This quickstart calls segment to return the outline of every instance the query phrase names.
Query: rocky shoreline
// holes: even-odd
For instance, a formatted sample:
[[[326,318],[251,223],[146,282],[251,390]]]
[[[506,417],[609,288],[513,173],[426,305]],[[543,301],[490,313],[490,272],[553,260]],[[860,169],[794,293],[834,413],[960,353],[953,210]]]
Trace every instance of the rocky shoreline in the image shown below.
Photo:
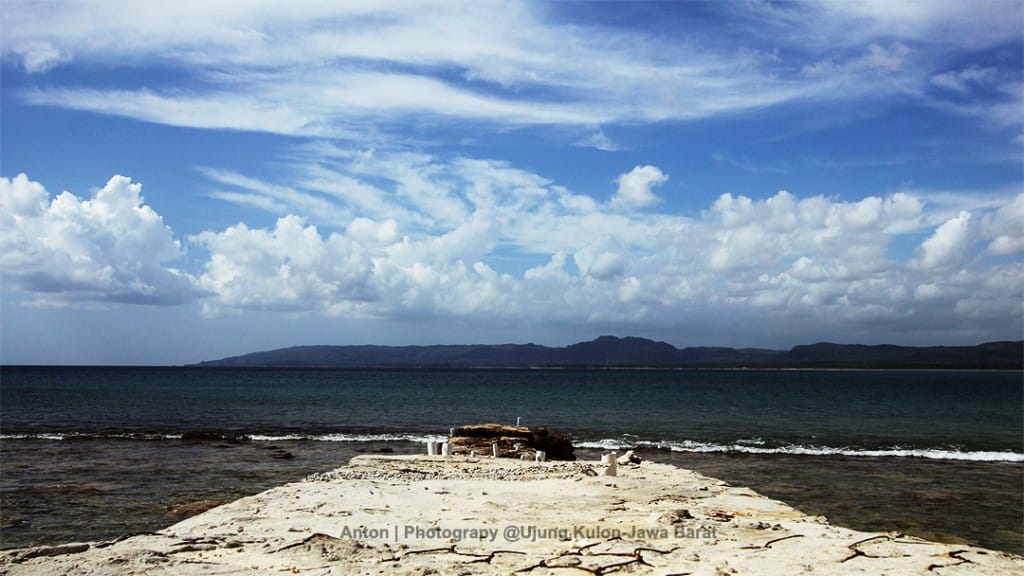
[[[7,550],[0,554],[0,575],[248,574],[605,574],[616,572],[639,574],[1016,574],[1024,572],[1024,557],[963,545],[941,544],[893,533],[866,533],[829,525],[825,518],[808,516],[783,503],[697,473],[661,464],[623,462],[612,477],[604,462],[526,462],[510,458],[364,455],[354,458],[349,465],[208,510],[162,530],[109,541]]]

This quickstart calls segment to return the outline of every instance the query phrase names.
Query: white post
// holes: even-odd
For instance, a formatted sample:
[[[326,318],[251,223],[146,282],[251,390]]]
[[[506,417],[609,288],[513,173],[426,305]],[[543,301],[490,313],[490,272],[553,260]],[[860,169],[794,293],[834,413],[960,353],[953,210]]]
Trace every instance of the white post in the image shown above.
[[[521,425],[521,418],[519,417],[517,417],[516,423],[516,427],[520,427]]]
[[[427,441],[427,454],[432,456],[437,455],[437,442],[433,441]]]
[[[617,465],[616,454],[617,453],[613,452],[604,456],[605,463],[607,467],[604,474],[606,476],[617,476]]]
[[[547,452],[538,450],[535,454],[535,461],[538,462],[544,462],[546,458],[546,453]]]
[[[449,457],[450,455],[450,444],[448,443],[443,443],[441,446],[441,452],[443,457]]]
[[[499,455],[499,447],[498,443],[492,443],[492,453],[493,457],[497,458]]]

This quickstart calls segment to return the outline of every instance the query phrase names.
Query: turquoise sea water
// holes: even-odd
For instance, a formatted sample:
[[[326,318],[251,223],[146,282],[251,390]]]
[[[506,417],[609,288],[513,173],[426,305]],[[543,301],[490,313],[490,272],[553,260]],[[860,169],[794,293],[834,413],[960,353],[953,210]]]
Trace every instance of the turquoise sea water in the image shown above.
[[[185,368],[3,368],[0,374],[0,543],[3,547],[109,537],[171,524],[168,507],[202,499],[231,499],[339,465],[361,450],[421,451],[420,441],[445,436],[450,427],[480,421],[545,425],[571,435],[583,454],[595,457],[601,449],[638,448],[646,458],[675,463],[754,488],[838,523],[864,529],[896,529],[931,537],[1023,552],[1024,452],[1024,389],[1020,372],[864,371],[485,370],[475,371],[232,370]]]

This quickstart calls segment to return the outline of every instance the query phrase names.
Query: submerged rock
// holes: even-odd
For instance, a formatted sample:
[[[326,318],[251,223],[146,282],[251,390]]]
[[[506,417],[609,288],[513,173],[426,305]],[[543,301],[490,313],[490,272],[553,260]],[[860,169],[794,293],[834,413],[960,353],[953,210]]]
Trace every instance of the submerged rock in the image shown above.
[[[367,453],[386,454],[393,453],[394,449],[390,447],[386,446],[378,446],[374,447],[356,447],[355,450],[358,453]]]
[[[247,437],[239,433],[230,431],[204,430],[188,430],[181,433],[181,441],[189,443],[210,442],[227,442],[235,444],[245,441]]]
[[[229,500],[215,499],[207,499],[176,505],[165,507],[168,515],[181,519],[188,518],[206,512],[206,511],[230,502]]]
[[[498,457],[519,458],[524,455],[532,459],[536,451],[544,451],[548,460],[575,460],[574,447],[566,437],[543,427],[532,428],[489,423],[456,427],[449,441],[452,454],[467,455],[472,452],[478,455],[492,455],[493,445],[498,444]]]

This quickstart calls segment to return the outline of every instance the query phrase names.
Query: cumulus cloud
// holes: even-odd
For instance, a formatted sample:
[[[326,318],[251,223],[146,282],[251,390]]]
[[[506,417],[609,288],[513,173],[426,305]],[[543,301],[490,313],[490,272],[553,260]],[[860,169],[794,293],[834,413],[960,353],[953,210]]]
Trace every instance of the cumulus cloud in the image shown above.
[[[210,254],[204,273],[198,278],[198,284],[217,298],[207,300],[207,313],[223,307],[244,309],[301,310],[325,310],[335,314],[353,311],[362,302],[375,299],[376,295],[371,281],[373,264],[368,254],[362,247],[343,235],[332,234],[325,239],[314,226],[305,226],[297,216],[287,216],[278,220],[273,230],[251,229],[243,224],[232,226],[221,232],[204,232],[192,237],[192,241],[206,248]],[[357,225],[364,230],[368,227],[364,222]]]
[[[82,199],[66,191],[52,199],[43,186],[21,174],[12,179],[0,178],[0,259],[6,280],[25,290],[59,299],[158,304],[183,303],[197,296],[187,273],[165,265],[184,257],[183,249],[161,217],[141,198],[141,185],[123,176],[114,176],[89,199]]]
[[[373,248],[379,248],[388,246],[399,240],[399,232],[397,222],[391,218],[381,223],[364,217],[358,217],[347,226],[347,235],[361,245]]]
[[[380,181],[380,168],[390,174],[381,199],[397,216],[391,219],[355,219],[343,233],[351,248],[365,254],[353,297],[342,290],[282,289],[289,283],[306,286],[301,276],[266,275],[280,285],[246,291],[279,306],[317,310],[385,317],[462,317],[547,322],[667,325],[716,310],[767,322],[828,321],[829,325],[864,328],[878,322],[908,330],[937,314],[951,327],[976,325],[1002,306],[1002,322],[1020,320],[1020,307],[1013,304],[1015,265],[984,260],[1007,253],[1020,243],[1019,197],[979,202],[953,195],[936,204],[911,191],[844,202],[821,195],[798,197],[784,190],[762,199],[724,193],[695,218],[623,209],[624,200],[596,203],[590,195],[569,191],[544,178],[496,161],[382,153],[341,155],[334,151],[332,159],[347,158],[351,165],[334,164],[337,170]],[[667,177],[654,167],[640,166],[620,177],[615,198],[644,198],[644,194],[619,195],[621,189],[646,191]],[[228,296],[208,300],[225,308],[250,305],[216,283],[203,283],[205,289]],[[502,271],[509,260],[542,257],[541,263],[518,274]],[[454,207],[453,219],[427,218],[424,212],[435,206]],[[953,216],[942,215],[957,203],[964,208]],[[268,269],[278,270],[282,255]]]
[[[620,209],[643,208],[659,203],[659,199],[651,189],[668,181],[668,176],[664,174],[655,166],[646,165],[634,167],[630,172],[620,175],[617,180],[618,188],[611,201],[612,208]]]
[[[845,269],[866,271],[885,264],[885,251],[895,232],[913,229],[923,207],[908,196],[899,194],[886,198],[868,197],[856,202],[836,202],[820,196],[799,199],[785,190],[759,202],[743,196],[722,195],[705,214],[705,221],[715,225],[708,241],[707,261],[710,269],[722,272],[755,269],[805,255],[828,255]]]
[[[767,325],[821,324],[850,332],[898,334],[924,325],[986,334],[993,326],[1012,327],[1022,322],[1022,263],[1006,256],[1024,251],[1024,194],[964,206],[953,215],[943,215],[955,198],[938,205],[906,191],[845,202],[821,195],[800,197],[783,190],[763,199],[725,193],[694,217],[615,209],[537,175],[497,161],[379,153],[347,154],[348,164],[334,163],[350,184],[359,184],[377,168],[387,166],[389,177],[375,173],[381,211],[394,217],[355,216],[342,223],[313,223],[289,213],[267,229],[240,224],[188,236],[201,265],[192,275],[167,266],[185,253],[168,228],[140,196],[141,186],[117,175],[87,201],[65,193],[51,200],[43,187],[23,175],[2,182],[2,261],[8,285],[37,294],[58,294],[66,300],[166,303],[200,299],[208,316],[253,309],[318,314],[341,318],[438,319],[462,318],[469,321],[677,328],[697,319],[714,325],[721,318]],[[232,175],[251,190],[278,190],[282,202],[303,202],[304,188],[256,182]],[[359,213],[360,198],[339,194],[332,199],[339,213]],[[455,210],[451,219],[425,213],[439,205]],[[644,182],[660,180],[652,171]],[[524,270],[518,263],[536,261]]]
[[[963,210],[958,216],[947,221],[937,228],[933,234],[921,244],[920,251],[919,265],[927,269],[938,268],[948,268],[961,265],[970,247],[972,240],[971,214]]]
[[[618,253],[604,252],[595,257],[587,269],[587,275],[599,279],[610,279],[622,275],[626,268],[626,260],[624,256]]]
[[[1024,192],[1017,195],[1013,201],[998,208],[995,212],[986,215],[982,223],[982,230],[985,237],[991,239],[986,252],[995,255],[1008,255],[1024,253]]]

